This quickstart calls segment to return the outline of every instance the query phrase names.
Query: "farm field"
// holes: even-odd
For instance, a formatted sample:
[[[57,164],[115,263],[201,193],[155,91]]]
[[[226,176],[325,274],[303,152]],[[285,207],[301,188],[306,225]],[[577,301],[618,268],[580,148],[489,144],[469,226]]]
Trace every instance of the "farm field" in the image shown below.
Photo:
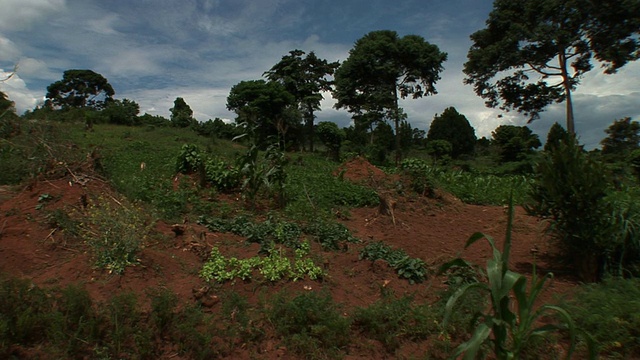
[[[391,214],[381,213],[379,206],[341,208],[336,217],[359,241],[341,242],[336,250],[323,249],[319,242],[311,242],[311,257],[325,272],[317,281],[309,279],[269,281],[258,276],[247,280],[236,279],[219,283],[205,281],[199,274],[212,249],[217,248],[221,254],[244,259],[258,256],[260,244],[247,242],[247,238],[228,232],[212,231],[187,214],[176,224],[162,220],[144,220],[149,236],[143,240],[135,261],[120,274],[96,266],[95,255],[81,236],[73,236],[70,224],[89,212],[87,202],[99,201],[110,203],[116,213],[129,207],[108,181],[87,169],[72,171],[68,169],[50,178],[43,177],[18,186],[3,186],[0,193],[0,211],[3,215],[0,243],[0,272],[7,278],[28,279],[41,289],[63,289],[69,286],[78,286],[85,289],[94,305],[106,304],[117,295],[134,294],[141,313],[140,322],[151,313],[153,294],[159,291],[174,294],[177,300],[175,310],[195,307],[218,322],[228,322],[217,336],[229,338],[212,338],[210,345],[221,358],[306,358],[282,337],[262,313],[272,297],[283,296],[289,299],[314,293],[330,297],[343,318],[351,318],[361,309],[396,299],[411,299],[412,304],[437,304],[447,289],[448,276],[438,274],[438,267],[458,256],[483,267],[491,252],[484,244],[464,250],[464,244],[471,234],[480,231],[503,241],[507,222],[505,206],[468,205],[445,191],[434,197],[389,195],[394,204]],[[571,273],[552,262],[553,251],[544,235],[544,224],[516,206],[510,264],[513,269],[530,276],[535,262],[539,273],[552,271],[557,275],[539,298],[539,302],[554,302],[557,296],[570,295],[579,282]],[[344,358],[422,358],[426,356],[442,356],[447,350],[438,326],[443,319],[433,314],[424,336],[398,336],[397,342],[381,341],[362,330],[355,326],[348,332],[349,341],[334,352]],[[361,259],[360,254],[366,246],[379,242],[403,251],[411,257],[422,260],[426,266],[425,280],[414,283],[400,277],[386,261]],[[396,182],[399,175],[388,175],[362,158],[356,158],[340,165],[339,171],[343,180],[366,187],[382,186]],[[210,200],[216,208],[228,209],[225,217],[244,208],[239,195],[231,193]],[[161,358],[190,358],[187,345],[169,342],[152,353]],[[43,347],[11,349],[13,356],[47,356]],[[173,178],[175,191],[194,185],[195,177],[177,176]],[[264,221],[270,213],[266,202],[256,212],[256,219]],[[136,358],[129,354],[132,338],[123,340],[122,356]],[[244,324],[232,316],[234,311],[255,319]],[[318,357],[331,357],[320,347],[315,349]],[[164,343],[164,338],[148,341]],[[82,351],[99,351],[94,347]],[[235,326],[237,334],[228,330]],[[380,327],[379,332],[391,331]]]

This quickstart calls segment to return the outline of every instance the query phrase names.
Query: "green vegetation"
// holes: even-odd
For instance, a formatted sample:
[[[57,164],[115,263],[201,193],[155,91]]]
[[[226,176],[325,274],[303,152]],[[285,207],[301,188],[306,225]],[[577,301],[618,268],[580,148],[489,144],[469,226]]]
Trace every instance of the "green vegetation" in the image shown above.
[[[483,351],[482,346],[487,344],[492,346],[493,354],[497,359],[519,359],[531,342],[538,338],[543,338],[555,331],[568,331],[570,338],[570,345],[566,358],[570,358],[575,349],[577,332],[573,321],[567,310],[561,307],[545,304],[536,308],[536,300],[546,283],[554,275],[548,274],[538,280],[534,264],[531,288],[527,289],[527,278],[523,275],[509,270],[509,260],[511,245],[511,234],[513,223],[513,204],[509,203],[507,231],[503,251],[497,250],[493,237],[480,233],[473,234],[466,243],[465,248],[482,239],[486,239],[493,250],[493,256],[487,263],[486,272],[489,283],[471,282],[460,287],[447,301],[444,323],[445,329],[455,304],[469,289],[478,288],[485,291],[491,302],[491,308],[488,313],[480,315],[479,322],[470,339],[459,346],[453,356],[457,358],[463,354],[465,359],[473,359]],[[537,325],[538,320],[550,314],[557,314],[560,319],[560,324]],[[445,270],[452,266],[465,266],[466,262],[460,259],[456,259],[441,267]],[[515,305],[511,304],[512,292],[515,299]]]
[[[427,270],[425,262],[421,259],[417,258],[412,258],[406,254],[404,250],[398,249],[394,249],[382,242],[372,242],[365,246],[360,253],[360,259],[365,259],[373,261],[378,260],[384,260],[394,269],[401,278],[406,279],[412,284],[423,282],[427,276]]]
[[[537,357],[541,346],[556,340],[568,345],[567,355],[592,349],[591,338],[608,357],[634,357],[640,353],[637,279],[640,272],[640,163],[639,126],[629,118],[613,121],[600,152],[586,153],[573,136],[571,111],[567,112],[568,132],[556,123],[542,152],[538,137],[528,127],[501,125],[487,138],[477,140],[465,116],[451,107],[435,118],[429,132],[412,128],[397,99],[433,95],[446,55],[420,37],[374,30],[359,40],[343,64],[331,63],[296,49],[264,74],[269,80],[242,81],[231,89],[226,106],[237,114],[236,125],[217,119],[199,123],[182,97],[175,100],[170,119],[146,114],[138,117],[140,106],[130,99],[119,100],[105,78],[89,70],[70,70],[50,87],[46,106],[18,117],[11,102],[0,91],[0,184],[34,185],[63,178],[80,187],[89,181],[108,186],[99,197],[87,190],[76,203],[58,207],[58,196],[43,190],[26,218],[63,235],[65,250],[91,253],[95,266],[117,277],[139,263],[142,250],[152,244],[154,227],[173,223],[177,247],[190,240],[202,262],[188,271],[200,274],[202,289],[193,288],[194,299],[183,299],[165,288],[150,289],[146,297],[122,291],[97,304],[79,284],[61,288],[40,288],[22,279],[0,280],[0,358],[47,354],[54,358],[212,358],[233,356],[237,349],[261,358],[263,341],[304,358],[337,358],[379,342],[391,357],[406,342],[429,342],[429,356],[450,355],[470,358],[490,352],[498,359]],[[379,241],[363,244],[340,220],[350,219],[353,208],[378,206],[386,193],[414,202],[441,205],[449,192],[467,204],[510,205],[506,241],[501,252],[492,237],[479,233],[472,235],[465,246],[486,238],[493,253],[484,272],[457,258],[441,268],[447,287],[432,304],[407,293],[396,297],[384,281],[379,301],[351,308],[335,302],[329,292],[334,284],[328,258],[337,255],[388,263],[400,278],[423,287],[431,270],[424,261]],[[512,10],[510,1],[497,1],[485,29],[473,35],[474,44],[464,71],[490,106],[504,105],[535,117],[550,101],[568,100],[578,78],[592,68],[587,59],[594,55],[613,71],[627,63],[638,42],[627,39],[630,30],[597,13],[589,28],[566,34],[571,39],[592,41],[594,48],[574,45],[520,49],[520,45],[546,41],[558,33],[544,27],[501,28],[503,15]],[[549,233],[568,266],[588,281],[605,281],[583,286],[576,297],[561,306],[535,303],[553,275],[539,278],[534,267],[530,287],[528,278],[509,269],[514,202],[549,222]],[[372,178],[359,184],[347,180],[341,159],[364,155],[369,162],[387,166],[391,149],[403,163],[387,168],[389,183]],[[333,91],[340,107],[353,113],[353,126],[343,129],[328,121],[313,125],[323,91]],[[256,255],[240,259],[229,247],[224,235],[213,245],[205,233],[180,233],[181,226],[192,232],[194,219],[214,233],[232,233],[260,246]],[[541,84],[526,84],[522,62],[539,73],[549,58],[561,60],[561,83],[551,89]],[[276,285],[286,289],[272,296],[264,295],[259,303],[226,289],[236,286],[265,290]],[[526,19],[553,25],[545,5],[525,5]],[[505,58],[493,51],[513,40],[516,54]],[[566,71],[567,50],[584,57],[571,64],[575,74]],[[614,29],[616,39],[593,35],[603,29]],[[629,47],[615,52],[611,45],[623,39]],[[572,12],[578,19],[595,9]],[[505,43],[498,39],[503,32],[513,36]],[[508,76],[492,85],[495,75]],[[336,86],[327,78],[335,72]]]
[[[583,286],[575,295],[573,299],[566,302],[565,307],[572,316],[577,326],[588,330],[600,348],[598,352],[608,358],[636,358],[640,353],[640,279],[607,278],[602,283]]]
[[[292,261],[284,254],[285,250],[272,245],[268,251],[268,255],[264,257],[257,256],[246,259],[239,259],[235,257],[228,258],[222,255],[218,248],[214,247],[211,252],[210,256],[203,266],[200,275],[204,280],[209,281],[223,282],[236,279],[249,280],[254,277],[254,272],[258,272],[264,279],[273,282],[278,281],[282,279],[296,281],[307,277],[312,280],[317,280],[325,274],[321,267],[317,266],[309,256],[310,250],[310,246],[308,242],[302,242],[294,251],[294,257]]]

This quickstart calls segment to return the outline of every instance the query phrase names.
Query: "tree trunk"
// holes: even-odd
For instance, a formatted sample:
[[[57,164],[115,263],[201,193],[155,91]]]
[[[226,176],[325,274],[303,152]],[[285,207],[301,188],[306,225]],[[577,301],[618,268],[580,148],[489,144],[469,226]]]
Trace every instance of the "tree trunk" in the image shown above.
[[[569,76],[567,68],[567,62],[566,55],[563,50],[559,52],[559,61],[561,69],[563,85],[565,91],[566,97],[566,114],[567,130],[571,135],[575,135],[575,125],[574,120],[573,107],[571,95],[571,86],[569,83]]]
[[[398,99],[396,83],[394,81],[394,112],[395,134],[395,163],[396,167],[399,166],[401,160],[400,143],[400,134],[399,130],[400,124],[400,117],[398,103]]]
[[[309,143],[309,151],[312,152],[314,151],[314,117],[313,110],[309,110],[306,114],[306,124],[308,129]]]

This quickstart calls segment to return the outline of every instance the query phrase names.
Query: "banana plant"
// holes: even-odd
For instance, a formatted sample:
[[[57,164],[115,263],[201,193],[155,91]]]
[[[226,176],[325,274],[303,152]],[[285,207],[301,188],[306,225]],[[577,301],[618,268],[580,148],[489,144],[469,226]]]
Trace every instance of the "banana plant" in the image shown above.
[[[561,307],[547,304],[535,307],[536,300],[548,281],[554,276],[550,273],[541,278],[537,277],[534,264],[531,287],[527,288],[527,278],[523,275],[510,270],[508,266],[511,246],[511,236],[514,212],[512,199],[509,199],[507,230],[502,252],[497,248],[495,240],[491,236],[481,233],[475,233],[466,242],[465,249],[480,240],[486,239],[493,251],[493,255],[487,262],[486,270],[488,283],[475,282],[460,287],[448,300],[445,307],[444,324],[446,328],[456,303],[471,289],[478,288],[486,292],[490,299],[491,308],[484,314],[480,315],[478,324],[469,340],[459,345],[450,358],[475,359],[485,344],[491,345],[496,359],[502,360],[511,359],[519,359],[527,344],[535,338],[544,338],[553,332],[568,331],[570,343],[565,358],[570,359],[575,350],[577,330],[569,313]],[[443,272],[454,266],[471,266],[465,260],[458,258],[443,265],[439,270]],[[539,325],[537,321],[543,317],[554,314],[561,320],[557,323]],[[590,358],[595,359],[593,341],[586,335]]]

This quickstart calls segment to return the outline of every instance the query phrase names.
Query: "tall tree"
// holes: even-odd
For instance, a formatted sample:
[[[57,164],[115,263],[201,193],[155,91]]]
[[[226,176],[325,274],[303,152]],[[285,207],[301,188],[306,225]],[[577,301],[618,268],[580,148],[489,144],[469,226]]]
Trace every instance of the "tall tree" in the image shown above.
[[[452,148],[451,153],[452,158],[456,158],[464,154],[473,154],[475,147],[476,139],[475,131],[465,116],[461,114],[453,107],[449,107],[440,115],[435,116],[430,126],[427,136],[427,141],[441,140],[445,140],[450,143]]]
[[[289,55],[283,56],[281,60],[268,71],[263,74],[270,80],[281,83],[289,93],[293,95],[304,118],[306,126],[310,150],[313,151],[314,139],[314,122],[315,118],[314,111],[320,110],[320,103],[323,98],[322,91],[327,91],[331,90],[332,81],[328,79],[339,65],[339,62],[329,62],[323,59],[319,59],[312,51],[304,57],[305,52],[297,49],[289,52]]]
[[[557,148],[559,144],[563,143],[567,143],[571,136],[560,124],[556,122],[551,127],[547,135],[546,142],[544,146],[544,151],[552,151],[553,149]]]
[[[448,55],[440,51],[437,46],[429,43],[417,35],[408,35],[400,38],[394,30],[372,31],[356,42],[354,48],[350,50],[349,56],[335,72],[335,83],[334,96],[337,100],[336,108],[346,108],[357,117],[367,113],[374,114],[374,118],[384,118],[394,121],[396,137],[395,143],[397,164],[400,159],[400,125],[402,114],[398,105],[398,99],[411,96],[415,99],[436,93],[435,84],[440,78],[440,73],[443,69],[442,65]]]
[[[253,80],[251,81],[243,81],[233,86],[227,99],[227,108],[238,115],[236,122],[240,124],[246,124],[256,143],[261,144],[269,135],[277,135],[282,146],[286,143],[286,134],[292,126],[296,126],[299,119],[295,113],[297,109],[292,109],[296,105],[294,96],[287,91],[282,84],[275,82],[267,82],[263,80]]]
[[[498,146],[500,150],[501,161],[506,162],[524,160],[528,154],[532,153],[533,149],[537,149],[541,144],[538,135],[533,133],[527,126],[501,125],[492,132],[493,139],[492,143]]]
[[[614,73],[628,62],[640,58],[640,0],[548,0],[542,1],[496,0],[486,23],[487,27],[471,35],[472,43],[464,69],[466,76],[465,83],[473,85],[477,94],[485,99],[488,107],[499,107],[504,110],[514,109],[530,117],[530,121],[536,119],[546,106],[554,102],[566,101],[566,117],[568,133],[575,134],[573,108],[571,93],[577,86],[581,77],[593,68],[592,59],[594,58],[603,64],[604,72],[608,74]]]
[[[186,103],[182,97],[177,97],[174,102],[174,106],[170,110],[171,115],[170,119],[172,126],[176,127],[185,128],[190,126],[197,121],[193,117],[193,112],[189,105]]]
[[[104,108],[112,99],[115,93],[112,87],[107,80],[102,75],[90,70],[66,70],[63,75],[63,79],[51,84],[47,87],[46,102],[49,106],[55,106],[63,109],[88,107],[98,109]]]
[[[622,119],[615,121],[604,131],[609,135],[601,141],[603,154],[629,155],[633,151],[640,148],[640,123],[631,120],[630,116]]]

